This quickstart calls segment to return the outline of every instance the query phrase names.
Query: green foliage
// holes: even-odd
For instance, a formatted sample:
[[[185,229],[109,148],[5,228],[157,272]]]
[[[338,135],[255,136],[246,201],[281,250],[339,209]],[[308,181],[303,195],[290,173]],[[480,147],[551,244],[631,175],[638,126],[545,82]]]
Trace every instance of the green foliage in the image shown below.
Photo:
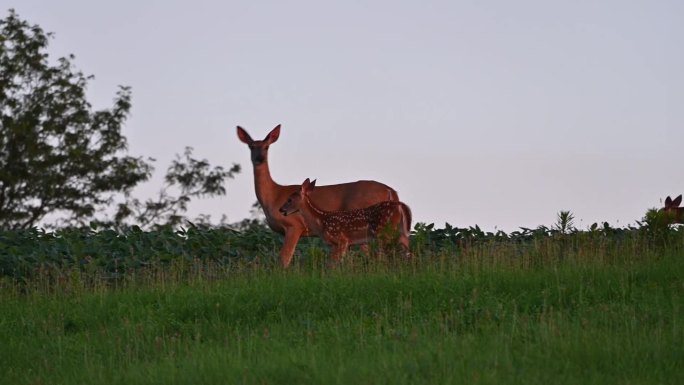
[[[151,231],[143,231],[138,225],[117,230],[96,227],[63,229],[52,232],[36,229],[0,231],[0,274],[16,280],[26,280],[41,274],[64,276],[73,271],[95,271],[104,279],[117,279],[148,268],[163,269],[182,266],[212,266],[230,270],[236,267],[250,266],[270,269],[278,266],[278,254],[283,238],[268,229],[258,220],[240,222],[238,227],[212,227],[201,225],[193,225],[186,229],[175,230],[173,226],[163,226]],[[684,230],[680,227],[658,227],[650,220],[642,227],[614,228],[605,223],[600,227],[594,223],[586,232],[569,226],[564,229],[541,227],[534,229],[522,228],[511,233],[482,231],[478,226],[459,228],[446,224],[445,228],[435,228],[434,224],[416,223],[410,242],[414,260],[421,264],[444,263],[452,264],[472,260],[482,263],[521,267],[542,266],[564,259],[580,262],[596,259],[608,261],[620,260],[625,253],[637,253],[645,257],[666,249],[677,250],[684,247]],[[327,248],[319,238],[303,238],[298,246],[295,260],[298,265],[318,266],[326,262]],[[353,253],[348,258],[348,264],[356,265],[356,260],[363,259],[362,266],[367,266],[369,261],[394,261],[379,255],[372,246],[370,257]]]
[[[125,192],[150,177],[151,167],[140,158],[122,155],[128,146],[120,131],[131,107],[130,91],[129,87],[119,87],[112,108],[94,111],[84,96],[88,81],[92,78],[75,69],[70,62],[75,57],[59,58],[53,66],[46,51],[50,36],[38,26],[19,19],[15,12],[11,10],[8,17],[0,21],[0,228],[30,228],[48,213],[62,211],[76,220],[93,216],[98,207],[110,203],[114,192]]]
[[[649,235],[654,241],[663,242],[668,242],[672,235],[671,229],[673,221],[673,213],[668,212],[656,209],[649,209],[639,224],[642,225],[643,229],[647,230]]]
[[[119,228],[134,225],[146,228],[166,225],[177,226],[186,220],[185,214],[191,199],[225,195],[225,181],[241,170],[236,164],[226,171],[222,166],[213,167],[205,160],[193,159],[191,147],[186,149],[183,157],[178,156],[167,169],[165,183],[157,197],[143,202],[131,195],[131,189],[150,178],[154,167],[141,158],[126,156],[127,142],[121,131],[131,107],[131,89],[122,85],[117,93],[112,108],[94,111],[85,97],[88,81],[93,79],[72,67],[73,56],[58,59],[53,65],[46,51],[51,35],[19,18],[11,9],[8,17],[0,21],[0,229],[27,229],[33,227],[49,214],[56,214],[60,225],[82,226],[91,222]],[[205,216],[196,220],[207,223],[209,218]]]
[[[557,215],[557,220],[555,225],[555,229],[559,231],[560,233],[565,234],[573,230],[574,228],[574,215],[569,211],[560,211]]]
[[[119,278],[128,273],[151,266],[189,265],[197,261],[227,266],[237,262],[251,263],[265,255],[271,255],[280,242],[272,231],[248,230],[241,233],[228,228],[209,229],[201,227],[176,230],[169,226],[148,232],[142,231],[137,225],[122,231],[85,229],[64,229],[52,232],[35,229],[7,231],[0,231],[0,274],[22,279],[44,273],[62,275],[74,270],[99,272],[106,278]]]
[[[165,182],[157,197],[143,202],[127,193],[125,202],[119,204],[114,218],[96,221],[98,225],[121,227],[136,225],[144,228],[155,227],[177,227],[187,221],[185,214],[191,199],[198,198],[221,196],[226,194],[225,181],[234,178],[235,174],[240,172],[240,165],[234,164],[230,169],[226,170],[221,166],[212,167],[207,160],[198,160],[192,157],[192,148],[186,147],[183,158],[178,155],[168,168],[165,177]],[[210,216],[200,216],[194,221],[201,224],[209,224]]]
[[[294,263],[286,273],[279,267],[277,253],[283,240],[257,221],[247,221],[238,229],[195,226],[175,231],[170,227],[145,232],[137,226],[118,231],[107,229],[18,230],[0,232],[0,341],[0,369],[9,383],[284,383],[447,383],[682,383],[681,359],[684,336],[679,326],[684,319],[682,275],[684,271],[684,231],[670,225],[655,232],[652,224],[623,228],[594,224],[587,231],[541,227],[511,232],[485,232],[477,226],[465,228],[418,223],[412,236],[413,262],[390,263],[352,252],[336,269],[326,268],[327,250],[317,238],[302,239]]]
[[[497,266],[475,269],[476,264],[387,268],[367,271],[333,270],[322,268],[298,271],[249,271],[222,275],[220,280],[206,279],[176,282],[149,277],[145,282],[113,289],[103,287],[80,289],[75,284],[62,291],[0,292],[0,369],[7,384],[453,384],[678,384],[684,382],[681,360],[684,354],[683,305],[684,254],[679,251],[644,260],[632,252],[623,263],[591,262],[579,265],[560,261],[545,269],[508,269]]]

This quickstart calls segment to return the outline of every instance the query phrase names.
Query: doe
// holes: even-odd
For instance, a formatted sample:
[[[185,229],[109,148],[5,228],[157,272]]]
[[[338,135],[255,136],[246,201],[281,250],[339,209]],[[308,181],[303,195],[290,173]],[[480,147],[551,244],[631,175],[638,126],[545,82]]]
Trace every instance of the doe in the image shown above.
[[[331,258],[338,263],[347,251],[350,245],[363,244],[372,239],[387,240],[382,238],[383,230],[398,231],[399,235],[398,240],[407,256],[409,256],[409,238],[411,222],[411,212],[409,207],[402,202],[389,200],[375,204],[366,208],[341,211],[325,211],[314,204],[309,197],[315,186],[315,180],[312,182],[307,178],[298,190],[292,193],[279,211],[285,216],[300,212],[308,228],[309,232],[322,238],[332,249]]]

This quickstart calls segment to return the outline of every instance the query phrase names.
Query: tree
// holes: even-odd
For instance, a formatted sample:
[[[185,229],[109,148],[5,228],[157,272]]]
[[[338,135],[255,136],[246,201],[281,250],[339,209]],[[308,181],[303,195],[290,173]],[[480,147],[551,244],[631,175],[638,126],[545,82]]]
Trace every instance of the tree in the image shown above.
[[[105,226],[123,226],[133,224],[145,227],[156,225],[177,226],[187,219],[184,215],[192,198],[198,198],[225,195],[224,181],[228,178],[233,178],[236,173],[240,172],[240,165],[234,164],[228,171],[219,165],[212,169],[207,160],[199,160],[192,158],[192,148],[186,147],[183,159],[178,155],[169,167],[165,176],[165,183],[156,199],[149,199],[144,202],[127,194],[125,203],[120,203],[113,219],[102,221]],[[194,220],[198,222],[208,223],[209,219],[208,215],[203,215]],[[178,190],[177,194],[173,194],[173,189]]]
[[[116,94],[111,108],[94,111],[85,96],[87,84],[93,77],[85,75],[72,66],[73,55],[51,63],[46,52],[49,40],[53,35],[20,19],[14,11],[10,9],[8,17],[0,21],[0,228],[26,228],[34,226],[48,214],[59,213],[67,224],[84,224],[111,206],[117,206],[114,218],[102,222],[121,225],[132,218],[146,225],[162,219],[173,224],[180,222],[191,198],[226,194],[222,182],[240,170],[238,165],[227,171],[220,167],[212,169],[207,162],[194,160],[186,150],[185,164],[179,157],[169,169],[166,178],[166,186],[180,186],[179,196],[170,196],[164,188],[158,200],[142,203],[130,195],[134,187],[150,178],[154,167],[142,158],[127,155],[127,142],[121,131],[131,107],[131,89],[122,85]],[[116,205],[115,199],[124,195],[125,201]]]

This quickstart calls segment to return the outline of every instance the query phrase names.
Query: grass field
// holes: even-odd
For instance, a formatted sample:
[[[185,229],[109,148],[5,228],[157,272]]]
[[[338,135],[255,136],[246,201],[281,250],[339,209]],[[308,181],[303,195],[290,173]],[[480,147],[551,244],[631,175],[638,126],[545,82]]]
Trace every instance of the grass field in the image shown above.
[[[423,384],[452,383],[479,384],[684,384],[684,252],[666,251],[661,254],[607,260],[564,260],[531,266],[470,262],[451,263],[381,264],[361,267],[350,262],[335,270],[304,265],[285,272],[275,269],[249,269],[178,280],[153,273],[120,286],[86,284],[81,274],[72,275],[64,282],[24,289],[5,284],[0,292],[0,382],[8,384]]]

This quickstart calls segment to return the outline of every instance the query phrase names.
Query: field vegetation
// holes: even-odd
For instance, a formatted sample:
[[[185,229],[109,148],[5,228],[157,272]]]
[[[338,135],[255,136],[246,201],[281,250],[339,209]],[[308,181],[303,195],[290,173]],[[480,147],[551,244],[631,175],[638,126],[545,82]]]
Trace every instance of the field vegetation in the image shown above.
[[[666,226],[654,211],[637,227],[615,228],[603,223],[582,231],[573,228],[571,213],[560,213],[557,225],[508,233],[488,233],[478,229],[416,224],[411,241],[414,258],[410,263],[390,253],[369,256],[352,252],[339,267],[327,267],[327,248],[315,238],[303,241],[288,272],[278,267],[277,254],[281,239],[258,225],[237,230],[193,227],[178,231],[161,229],[157,231],[92,229],[7,231],[0,233],[0,366],[5,384],[134,384],[267,383],[358,384],[473,383],[576,383],[683,384],[684,325],[684,231]]]

